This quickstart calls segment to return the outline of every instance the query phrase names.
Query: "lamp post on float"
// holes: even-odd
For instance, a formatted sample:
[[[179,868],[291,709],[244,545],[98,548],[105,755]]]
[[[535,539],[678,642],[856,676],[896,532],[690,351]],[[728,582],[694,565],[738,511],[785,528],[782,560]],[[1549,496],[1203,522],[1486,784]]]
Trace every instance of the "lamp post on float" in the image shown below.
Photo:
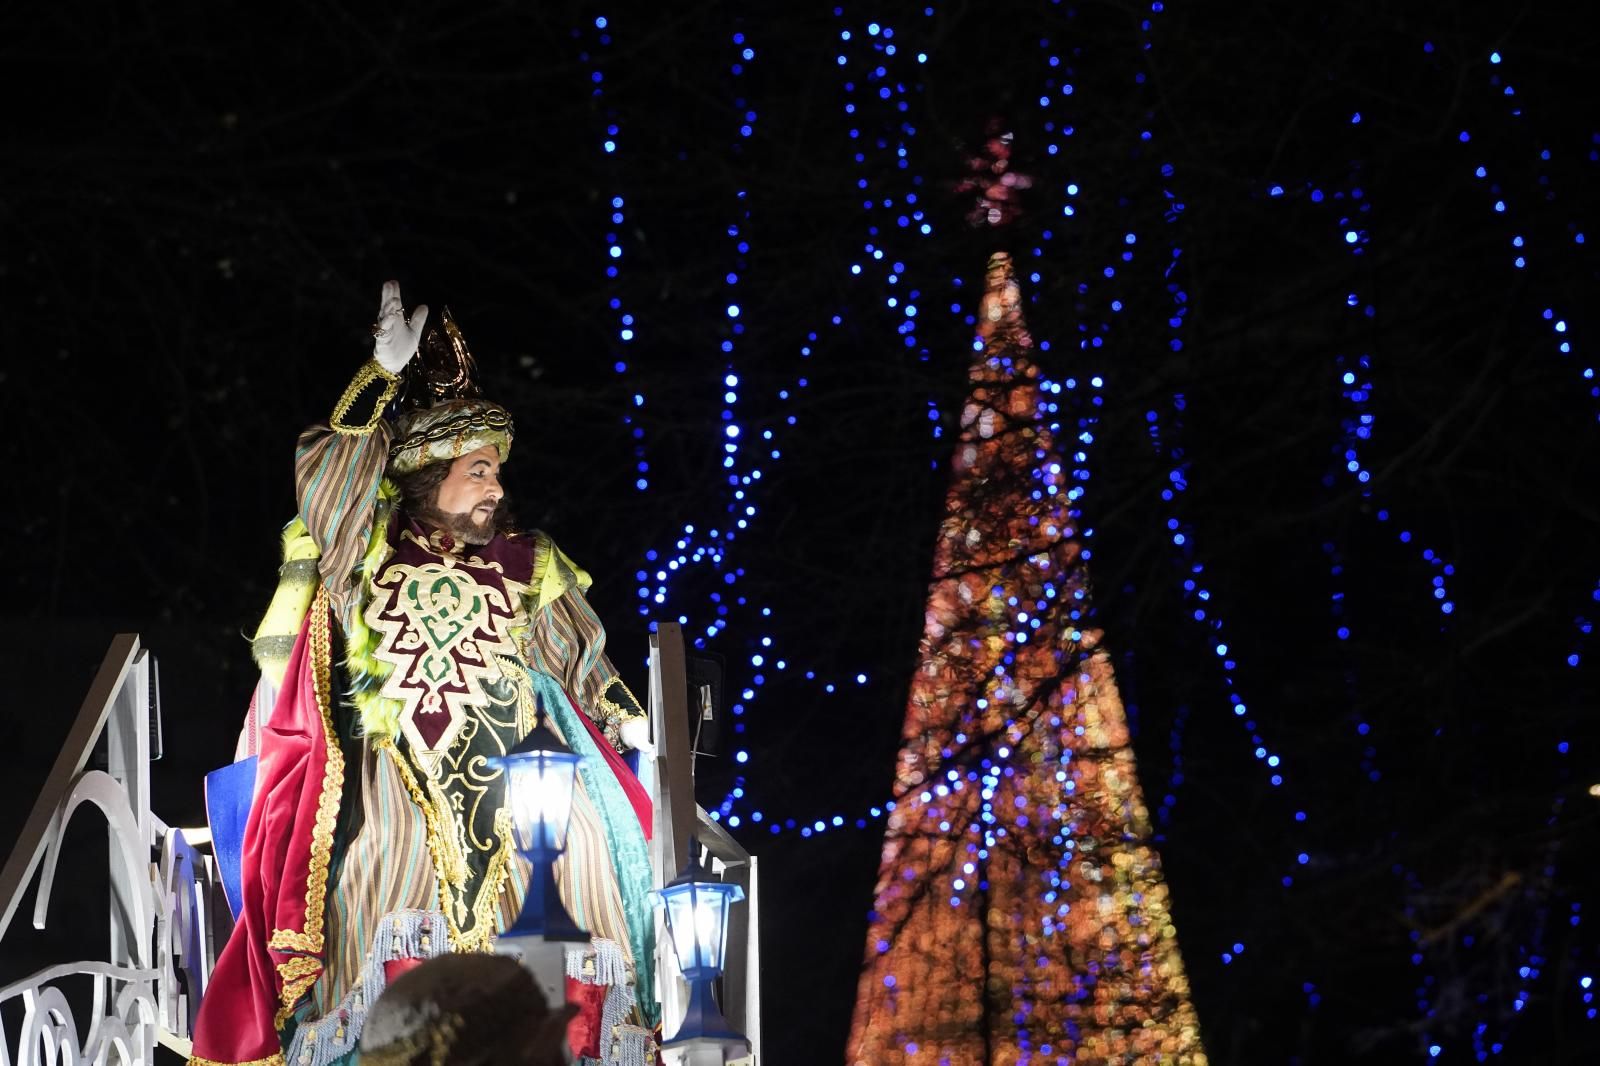
[[[664,912],[668,936],[679,970],[690,986],[686,1014],[673,1035],[662,1042],[662,1049],[685,1066],[722,1066],[729,1058],[750,1055],[750,1042],[725,1019],[716,1002],[712,986],[724,970],[729,908],[744,898],[743,888],[710,878],[699,863],[699,841],[690,836],[688,863],[674,880],[651,894]]]
[[[565,1002],[565,953],[567,943],[590,941],[590,933],[579,927],[563,906],[554,878],[553,864],[564,850],[578,765],[581,759],[547,726],[542,697],[536,697],[538,717],[534,728],[508,753],[485,760],[505,774],[508,801],[517,849],[531,864],[528,887],[518,919],[496,941],[496,952],[516,956],[533,973],[551,1007]]]

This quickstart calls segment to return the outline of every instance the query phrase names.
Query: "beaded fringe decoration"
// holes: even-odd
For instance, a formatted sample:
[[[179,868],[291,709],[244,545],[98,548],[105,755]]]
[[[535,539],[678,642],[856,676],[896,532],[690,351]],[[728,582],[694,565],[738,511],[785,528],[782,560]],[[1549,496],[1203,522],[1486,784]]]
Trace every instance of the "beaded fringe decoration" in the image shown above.
[[[614,1057],[607,1060],[608,1066],[613,1063],[617,1066],[653,1066],[656,1061],[656,1050],[652,1032],[639,1026],[626,1024],[616,1027],[612,1052]]]
[[[581,1058],[581,1066],[653,1066],[655,1049],[650,1031],[628,1023],[635,1006],[635,991],[629,978],[625,956],[617,942],[597,937],[588,945],[568,949],[565,958],[566,976],[585,984],[607,986],[608,990],[602,1007],[601,1032],[610,1036],[602,1059]]]
[[[392,961],[411,959],[427,960],[448,952],[449,946],[445,915],[435,911],[406,910],[389,913],[380,920],[358,983],[349,990],[338,1006],[316,1021],[304,1024],[297,1030],[285,1061],[290,1066],[327,1066],[347,1060],[358,1048],[367,1012],[386,987],[385,964]]]
[[[635,999],[632,985],[610,985],[602,1010],[602,1033],[609,1035],[613,1038],[609,1044],[602,1042],[607,1052],[603,1066],[638,1066],[617,1057],[619,1043],[614,1039],[619,1029],[632,1017]]]
[[[565,955],[566,976],[590,985],[624,986],[629,983],[626,961],[620,946],[614,941],[594,936],[588,944],[569,948]]]

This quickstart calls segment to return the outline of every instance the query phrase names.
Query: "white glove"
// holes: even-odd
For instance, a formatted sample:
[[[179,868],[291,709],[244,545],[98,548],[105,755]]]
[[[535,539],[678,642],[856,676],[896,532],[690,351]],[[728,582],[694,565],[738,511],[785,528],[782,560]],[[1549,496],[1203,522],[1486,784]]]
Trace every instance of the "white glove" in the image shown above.
[[[417,305],[408,321],[401,298],[399,282],[392,280],[384,283],[378,317],[373,327],[374,343],[373,358],[389,373],[398,375],[417,352],[428,314],[427,305]]]
[[[625,748],[636,750],[646,755],[653,754],[655,750],[650,740],[648,719],[644,717],[635,717],[624,720],[619,727],[619,737]]]

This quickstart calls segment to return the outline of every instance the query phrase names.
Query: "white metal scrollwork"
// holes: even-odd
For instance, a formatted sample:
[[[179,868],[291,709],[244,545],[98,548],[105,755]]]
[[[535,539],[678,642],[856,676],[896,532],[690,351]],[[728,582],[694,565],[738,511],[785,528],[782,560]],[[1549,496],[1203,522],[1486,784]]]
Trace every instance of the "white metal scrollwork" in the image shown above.
[[[0,988],[0,1066],[150,1066],[157,1041],[185,1052],[192,1014],[213,962],[213,901],[219,898],[211,858],[195,849],[182,830],[167,828],[150,813],[148,799],[150,663],[134,635],[124,633],[113,642],[22,833],[0,875],[0,940],[38,873],[32,917],[35,928],[45,929],[68,826],[81,808],[89,804],[102,812],[108,827],[112,910],[107,958],[52,966]],[[109,764],[107,770],[85,769],[89,755],[104,734]],[[20,1020],[13,1029],[4,1023],[20,1007]]]

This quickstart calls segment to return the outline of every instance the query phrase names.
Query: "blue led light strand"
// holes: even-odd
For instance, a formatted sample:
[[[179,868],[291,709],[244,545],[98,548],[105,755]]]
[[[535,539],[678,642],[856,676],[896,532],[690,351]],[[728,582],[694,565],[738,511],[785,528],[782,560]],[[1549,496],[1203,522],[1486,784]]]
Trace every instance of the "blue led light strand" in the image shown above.
[[[1180,588],[1191,621],[1205,633],[1227,693],[1229,707],[1248,735],[1252,755],[1264,766],[1269,784],[1276,790],[1285,787],[1287,767],[1281,754],[1269,744],[1257,719],[1252,716],[1238,680],[1238,654],[1228,643],[1226,621],[1219,601],[1208,586],[1205,563],[1199,555],[1195,529],[1182,512],[1181,500],[1189,485],[1192,463],[1182,443],[1187,396],[1175,391],[1166,400],[1166,412],[1150,407],[1145,414],[1147,434],[1153,450],[1166,463],[1166,475],[1160,491],[1166,533],[1181,580]],[[1167,306],[1155,313],[1165,315],[1168,351],[1175,356],[1182,354],[1189,302],[1184,282],[1183,237],[1187,203],[1176,188],[1176,168],[1169,162],[1159,164],[1165,231],[1157,242],[1164,250],[1165,264],[1161,270]],[[1287,871],[1279,877],[1282,888],[1293,886],[1298,868],[1311,864],[1310,846],[1297,842]],[[1224,964],[1235,962],[1241,951],[1220,951]],[[1292,817],[1299,826],[1309,822],[1306,810],[1296,810]],[[1121,302],[1113,302],[1111,311],[1123,313]],[[1151,23],[1147,19],[1141,28],[1148,37]],[[1149,130],[1142,133],[1143,140],[1154,139]],[[1159,13],[1163,6],[1153,3],[1152,11]]]
[[[1510,257],[1513,268],[1520,271],[1527,268],[1532,248],[1531,241],[1523,229],[1512,222],[1513,214],[1509,195],[1483,162],[1473,164],[1472,174],[1487,188],[1493,213],[1505,220],[1507,239],[1512,249]],[[1542,319],[1555,336],[1554,347],[1563,360],[1577,353],[1564,315],[1551,305],[1542,310]],[[1498,50],[1490,54],[1490,84],[1508,97],[1515,96],[1511,86],[1504,79],[1505,56]],[[1591,400],[1600,401],[1600,385],[1594,364],[1582,360],[1578,362],[1580,375],[1587,384]],[[1464,147],[1474,142],[1469,129],[1461,129],[1455,141]],[[1542,161],[1549,161],[1549,149],[1540,149]],[[1511,112],[1512,117],[1521,117],[1521,107],[1514,107]],[[1600,403],[1596,404],[1595,420],[1600,421]],[[1575,238],[1577,243],[1583,243],[1583,235],[1580,231]]]
[[[907,279],[907,261],[917,249],[917,243],[934,237],[934,225],[923,204],[924,176],[912,168],[917,128],[909,119],[911,100],[922,92],[920,69],[929,55],[905,45],[905,35],[886,22],[868,18],[846,19],[842,8],[833,9],[840,26],[835,64],[839,70],[848,138],[866,230],[862,260],[850,264],[850,275],[862,280],[875,273],[887,287],[882,302],[901,319],[896,329],[902,344],[926,361],[931,354],[921,346],[916,333],[917,317],[922,311],[923,289]]]
[[[588,70],[591,97],[597,105],[601,126],[599,146],[606,160],[601,170],[608,175],[615,190],[607,202],[605,286],[608,308],[616,317],[616,334],[619,346],[612,368],[617,375],[626,375],[630,366],[620,350],[632,343],[639,334],[634,314],[625,308],[619,281],[625,254],[625,235],[628,224],[625,199],[619,188],[622,184],[620,158],[621,124],[617,109],[606,93],[604,59],[613,41],[612,22],[606,16],[596,16],[585,32],[593,41],[579,56]],[[644,441],[644,430],[632,412],[645,406],[645,393],[636,390],[631,393],[631,407],[621,418],[629,428],[635,466],[634,488],[641,493],[648,489],[650,468]]]
[[[1358,482],[1362,498],[1374,501],[1373,472],[1363,457],[1363,449],[1371,442],[1376,428],[1376,415],[1371,403],[1375,390],[1371,352],[1363,352],[1353,356],[1337,356],[1334,374],[1348,413],[1341,416],[1340,470]],[[1274,183],[1267,190],[1270,199],[1284,203],[1303,202],[1336,214],[1333,230],[1339,245],[1354,258],[1362,259],[1371,246],[1372,234],[1364,224],[1372,205],[1359,184],[1352,182],[1349,188],[1329,191],[1314,183],[1303,183],[1293,189]],[[1430,546],[1417,547],[1418,536],[1409,526],[1396,520],[1387,506],[1369,508],[1377,522],[1400,526],[1395,539],[1417,552],[1430,571],[1429,594],[1440,614],[1447,618],[1456,612],[1458,603],[1449,591],[1448,580],[1455,575],[1455,566]],[[1376,306],[1353,291],[1343,296],[1343,307],[1368,323],[1376,319]],[[1347,632],[1338,639],[1348,639]]]
[[[732,704],[733,732],[740,742],[732,756],[738,766],[747,768],[752,755],[742,743],[748,713],[771,676],[782,673],[806,680],[823,696],[868,683],[866,671],[848,668],[835,674],[799,666],[771,635],[772,606],[753,604],[741,591],[746,572],[734,559],[735,542],[757,522],[762,510],[754,497],[769,469],[781,459],[781,436],[796,429],[798,415],[780,413],[807,390],[811,381],[804,369],[767,399],[776,401],[780,414],[763,417],[748,413],[748,388],[738,364],[739,344],[747,334],[749,311],[738,296],[751,258],[752,220],[748,192],[740,188],[722,233],[729,265],[723,276],[718,348],[722,371],[715,385],[721,401],[716,431],[723,492],[722,514],[714,521],[687,522],[671,545],[647,551],[636,574],[639,610],[654,631],[659,619],[676,618],[695,648],[703,650],[728,633],[736,617],[746,622],[737,630],[750,633],[736,669],[744,675]],[[742,28],[730,33],[731,52],[725,61],[736,126],[729,150],[737,159],[757,132],[760,116],[742,90],[753,62],[759,62],[759,50]],[[748,777],[739,772],[726,796],[709,814],[734,826],[763,823],[771,827],[808,824],[790,819],[769,819],[762,811],[735,812],[747,798]],[[682,605],[674,585],[695,570],[715,575],[702,609]],[[812,330],[798,348],[803,367],[822,342],[820,331]],[[828,318],[834,329],[843,323],[842,311]],[[836,814],[822,820],[825,828],[844,816]]]

